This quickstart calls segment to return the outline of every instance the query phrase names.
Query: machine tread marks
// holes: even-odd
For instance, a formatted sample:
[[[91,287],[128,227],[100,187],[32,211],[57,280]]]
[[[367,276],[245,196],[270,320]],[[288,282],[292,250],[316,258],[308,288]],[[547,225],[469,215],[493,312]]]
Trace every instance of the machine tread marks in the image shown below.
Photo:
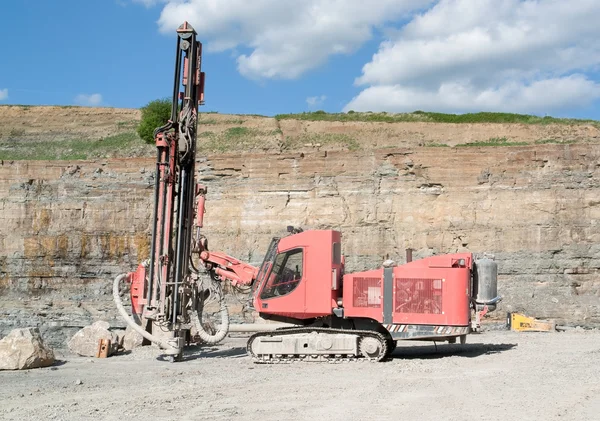
[[[375,331],[371,331],[308,327],[296,328],[285,327],[272,331],[255,333],[248,339],[247,346],[247,351],[255,363],[266,364],[300,362],[313,362],[315,361],[333,363],[338,363],[350,361],[364,361],[379,362],[390,356],[389,341],[383,334]],[[337,353],[328,355],[318,354],[270,354],[258,355],[252,349],[253,341],[260,337],[272,337],[297,334],[310,334],[314,332],[321,333],[352,335],[356,335],[359,341],[358,346],[358,355],[343,354]],[[377,348],[377,352],[372,352],[375,343]]]

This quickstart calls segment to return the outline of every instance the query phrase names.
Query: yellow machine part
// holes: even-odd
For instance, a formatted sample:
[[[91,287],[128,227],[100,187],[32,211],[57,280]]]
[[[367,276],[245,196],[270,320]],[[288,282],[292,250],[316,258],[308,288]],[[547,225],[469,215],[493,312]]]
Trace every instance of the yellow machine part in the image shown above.
[[[516,331],[521,331],[544,332],[555,331],[556,327],[555,323],[550,321],[545,321],[537,320],[531,317],[526,316],[522,314],[516,313],[509,313],[507,321],[509,325],[511,330]]]

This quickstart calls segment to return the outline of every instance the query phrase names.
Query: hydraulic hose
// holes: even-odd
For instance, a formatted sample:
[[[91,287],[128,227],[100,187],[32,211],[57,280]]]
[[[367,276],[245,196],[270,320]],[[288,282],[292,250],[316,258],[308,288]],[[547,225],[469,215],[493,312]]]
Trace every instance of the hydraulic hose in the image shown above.
[[[145,338],[158,345],[161,349],[165,349],[170,353],[177,354],[180,352],[179,348],[166,341],[155,336],[146,331],[133,320],[129,315],[123,306],[119,291],[120,284],[123,278],[127,277],[127,274],[121,274],[116,277],[113,284],[113,299],[120,314],[129,326]]]
[[[227,307],[224,300],[221,298],[220,305],[221,324],[218,330],[214,335],[210,335],[202,326],[201,317],[196,309],[192,310],[190,314],[192,322],[201,340],[209,345],[216,344],[225,338],[229,331],[229,325],[230,321]]]

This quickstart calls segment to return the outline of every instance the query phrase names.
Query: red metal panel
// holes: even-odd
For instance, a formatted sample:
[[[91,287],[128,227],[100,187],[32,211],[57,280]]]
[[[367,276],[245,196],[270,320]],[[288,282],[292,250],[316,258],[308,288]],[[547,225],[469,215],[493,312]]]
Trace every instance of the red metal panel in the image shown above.
[[[472,255],[468,253],[435,256],[414,261],[394,268],[392,321],[397,324],[452,326],[468,326],[470,318],[469,298],[470,294],[470,271],[472,263]],[[345,317],[364,317],[383,322],[383,288],[381,288],[381,304],[375,306],[374,296],[375,290],[371,289],[371,306],[369,302],[368,288],[382,285],[383,269],[344,275],[343,298]],[[371,283],[375,278],[378,284]]]
[[[469,325],[470,317],[469,299],[470,295],[470,271],[472,264],[472,255],[468,253],[435,256],[419,260],[394,268],[394,303],[393,322],[401,324],[418,324],[460,326]]]
[[[442,292],[442,285],[444,284],[441,279],[407,278],[396,278],[394,287],[395,289],[395,295],[394,312],[403,313],[438,314],[442,314],[443,297]]]
[[[373,307],[380,308],[382,301],[381,302],[382,295],[381,278],[367,277],[353,277],[353,307]]]
[[[145,298],[146,290],[145,292],[146,279],[145,281],[146,273],[146,269],[141,263],[135,272],[129,273],[129,282],[131,282],[130,291],[130,295],[132,311],[133,314],[139,317],[142,315],[144,306],[147,302]]]
[[[351,317],[370,318],[382,322],[383,318],[382,306],[383,304],[383,291],[382,287],[383,269],[374,270],[344,275],[343,282],[343,295],[344,317]]]

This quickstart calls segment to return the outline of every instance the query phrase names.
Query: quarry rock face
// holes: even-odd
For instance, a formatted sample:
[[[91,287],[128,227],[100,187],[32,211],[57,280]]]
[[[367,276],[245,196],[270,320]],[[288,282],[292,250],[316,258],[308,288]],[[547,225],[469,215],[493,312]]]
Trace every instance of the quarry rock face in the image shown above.
[[[119,338],[117,334],[109,330],[110,324],[104,321],[97,321],[91,325],[83,328],[74,335],[68,343],[68,348],[70,351],[82,356],[92,357],[96,355],[98,348],[98,344],[101,339],[107,339],[111,341],[111,345],[108,356],[114,353],[119,349]]]
[[[0,340],[0,370],[19,370],[51,366],[55,362],[54,351],[45,345],[37,328],[29,327],[31,328],[13,329],[7,336]]]
[[[495,255],[499,271],[498,292],[504,299],[488,319],[502,321],[508,311],[524,312],[534,317],[555,319],[558,323],[600,326],[600,146],[597,129],[581,126],[573,136],[582,140],[587,129],[591,140],[570,144],[544,143],[505,147],[424,147],[415,133],[425,130],[425,123],[391,126],[370,124],[344,126],[339,122],[334,129],[359,130],[364,136],[361,148],[328,150],[313,143],[296,149],[198,155],[198,181],[208,186],[204,231],[211,250],[221,250],[258,267],[273,236],[285,236],[287,224],[306,229],[340,229],[347,273],[378,268],[387,258],[403,264],[407,247],[413,248],[413,259],[435,254],[459,252],[488,253]],[[106,320],[115,328],[126,328],[116,311],[111,294],[113,277],[132,270],[149,255],[155,158],[117,158],[82,161],[0,161],[0,334],[14,328],[36,324],[52,346],[64,347],[70,336],[96,319]],[[530,142],[536,136],[561,136],[568,128],[540,126],[541,135],[530,126],[517,125],[487,128],[483,125],[449,125],[445,133],[437,126],[425,136],[428,143],[452,135],[451,145],[460,143],[456,138],[493,137],[500,128],[505,134],[526,133]],[[284,134],[322,132],[325,123],[283,121],[280,126]],[[230,297],[229,307],[233,322],[249,321],[242,304]],[[379,136],[376,149],[369,149],[369,136]],[[396,131],[384,138],[382,129]],[[122,294],[126,306],[129,294]]]

